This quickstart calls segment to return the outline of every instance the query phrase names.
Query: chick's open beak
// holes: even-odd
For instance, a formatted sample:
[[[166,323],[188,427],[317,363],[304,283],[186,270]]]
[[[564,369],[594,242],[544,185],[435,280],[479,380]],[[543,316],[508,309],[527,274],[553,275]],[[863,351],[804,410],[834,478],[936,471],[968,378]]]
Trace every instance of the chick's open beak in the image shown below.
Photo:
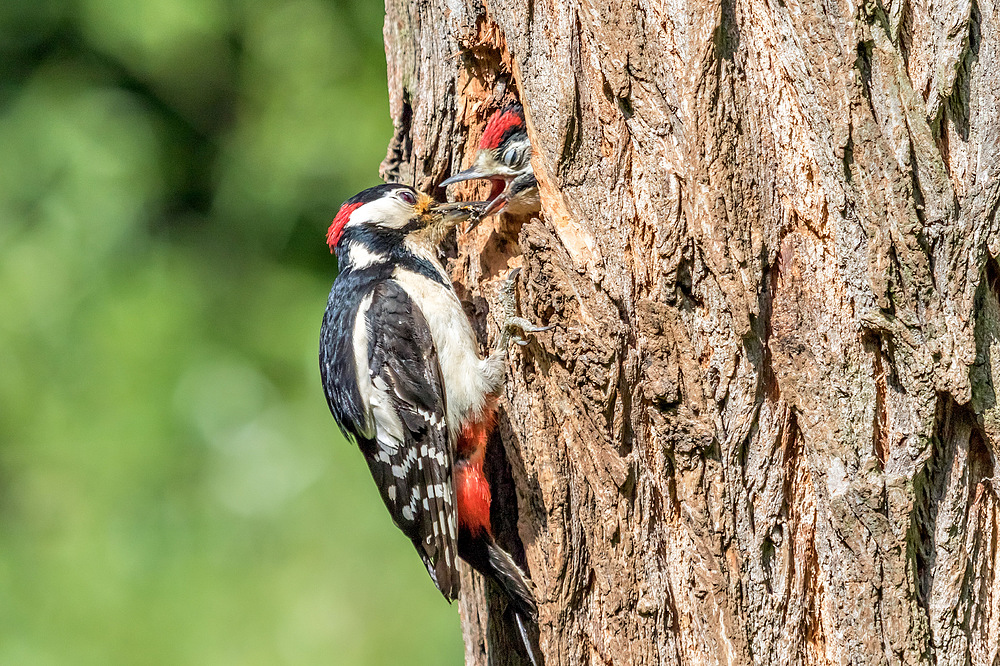
[[[479,179],[489,180],[491,184],[491,190],[487,201],[482,202],[484,209],[480,214],[482,219],[501,209],[507,200],[506,194],[509,187],[508,178],[480,169],[476,165],[441,182],[439,186],[443,187],[455,183]],[[478,220],[468,228],[473,228]]]
[[[483,209],[480,213],[480,218],[485,218],[504,208],[508,202],[509,196],[508,197],[509,188],[507,188],[502,192],[486,202],[482,202],[485,204]]]

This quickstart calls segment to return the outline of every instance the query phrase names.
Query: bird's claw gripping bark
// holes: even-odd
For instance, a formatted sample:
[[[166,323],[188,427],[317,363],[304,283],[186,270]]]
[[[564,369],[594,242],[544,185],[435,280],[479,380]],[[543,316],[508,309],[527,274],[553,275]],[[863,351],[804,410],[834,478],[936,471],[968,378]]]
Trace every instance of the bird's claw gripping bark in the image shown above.
[[[503,322],[501,326],[501,335],[497,345],[498,349],[505,349],[508,342],[512,341],[521,346],[527,345],[526,335],[552,330],[553,326],[538,327],[533,324],[528,320],[518,315],[515,290],[516,286],[516,279],[521,269],[515,267],[501,285],[498,296],[503,312]]]

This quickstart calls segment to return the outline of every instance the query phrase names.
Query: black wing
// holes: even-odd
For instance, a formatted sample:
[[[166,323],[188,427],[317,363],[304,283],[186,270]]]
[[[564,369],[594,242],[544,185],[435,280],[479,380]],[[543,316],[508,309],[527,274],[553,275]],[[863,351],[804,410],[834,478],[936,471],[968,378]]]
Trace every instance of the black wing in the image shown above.
[[[445,394],[437,353],[425,317],[404,290],[394,281],[386,280],[375,286],[366,315],[368,342],[368,366],[373,388],[371,403],[376,438],[366,447],[362,447],[377,485],[396,524],[413,542],[435,583],[447,599],[457,599],[460,583],[457,565],[457,504],[452,478],[454,444],[447,429]]]
[[[359,390],[359,383],[368,381],[369,377],[356,377],[359,369],[355,353],[355,325],[361,309],[367,309],[368,296],[382,276],[373,271],[347,271],[340,274],[335,281],[331,290],[321,329],[319,355],[320,373],[328,405],[340,428],[351,441],[360,444],[372,436],[369,409]]]

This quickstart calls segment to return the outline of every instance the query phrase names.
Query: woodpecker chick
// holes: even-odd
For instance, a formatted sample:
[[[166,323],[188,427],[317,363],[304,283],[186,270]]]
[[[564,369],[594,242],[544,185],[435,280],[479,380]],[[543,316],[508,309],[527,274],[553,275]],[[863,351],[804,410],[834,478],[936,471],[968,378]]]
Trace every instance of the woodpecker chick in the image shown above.
[[[441,182],[442,187],[458,182],[475,179],[489,179],[493,187],[481,217],[502,211],[515,215],[537,213],[540,209],[538,186],[531,165],[531,146],[528,138],[522,106],[518,104],[512,104],[495,112],[487,122],[473,166]]]
[[[461,557],[504,590],[521,624],[536,617],[536,604],[523,572],[494,541],[490,519],[491,493],[482,465],[505,373],[508,342],[541,329],[508,313],[494,352],[484,359],[479,358],[477,341],[448,276],[437,257],[436,247],[452,227],[481,213],[484,203],[441,204],[407,186],[389,183],[365,190],[344,203],[328,231],[327,242],[338,257],[340,271],[332,287],[322,326],[319,357],[322,381],[330,410],[345,435],[360,447],[384,502],[397,526],[410,538],[436,586],[448,600],[456,599],[460,589],[457,557]],[[513,312],[511,288],[503,305],[505,313]]]

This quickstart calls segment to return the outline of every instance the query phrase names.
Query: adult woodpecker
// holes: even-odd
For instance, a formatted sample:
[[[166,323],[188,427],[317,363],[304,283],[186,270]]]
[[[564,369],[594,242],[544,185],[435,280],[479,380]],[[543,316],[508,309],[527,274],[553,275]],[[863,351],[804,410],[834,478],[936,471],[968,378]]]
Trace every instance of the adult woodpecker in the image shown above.
[[[488,120],[472,167],[442,181],[441,186],[474,179],[490,179],[492,187],[487,206],[480,216],[485,217],[495,212],[504,211],[514,215],[523,215],[538,212],[540,208],[538,186],[531,165],[531,146],[528,138],[522,105],[513,103],[495,112]]]
[[[435,250],[450,229],[482,211],[483,203],[439,204],[408,186],[390,183],[365,190],[343,204],[328,231],[327,242],[338,258],[340,271],[332,287],[321,330],[320,369],[328,405],[342,431],[360,447],[383,500],[397,526],[410,538],[436,586],[448,600],[456,599],[460,590],[458,556],[499,584],[511,602],[532,661],[536,660],[526,636],[525,622],[536,618],[536,602],[520,568],[494,541],[490,520],[491,492],[482,468],[488,436],[494,423],[499,392],[505,377],[506,349],[510,340],[540,329],[513,315],[513,280],[505,282],[505,321],[496,349],[485,359],[480,359],[475,335]]]

